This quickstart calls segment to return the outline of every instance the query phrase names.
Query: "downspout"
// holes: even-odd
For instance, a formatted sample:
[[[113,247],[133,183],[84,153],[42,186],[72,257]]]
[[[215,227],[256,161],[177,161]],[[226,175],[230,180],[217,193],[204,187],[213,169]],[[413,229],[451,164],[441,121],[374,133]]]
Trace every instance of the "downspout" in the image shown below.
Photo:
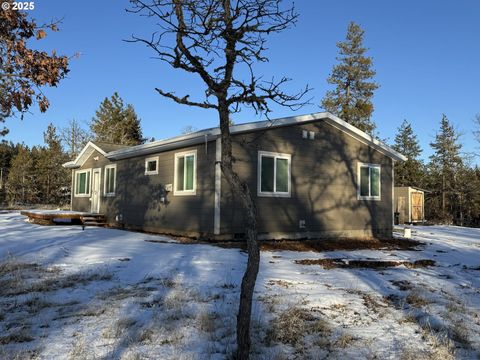
[[[220,235],[221,219],[221,168],[222,150],[221,139],[219,136],[216,140],[216,144],[215,167],[215,183],[214,206],[214,235]]]
[[[71,192],[70,207],[70,211],[73,211],[73,205],[74,187],[74,169],[72,169],[71,172]]]
[[[392,159],[391,179],[392,187],[392,199],[391,197],[392,205],[392,214],[391,212],[392,220],[392,230],[395,226],[395,205],[394,186],[394,174],[395,160]]]

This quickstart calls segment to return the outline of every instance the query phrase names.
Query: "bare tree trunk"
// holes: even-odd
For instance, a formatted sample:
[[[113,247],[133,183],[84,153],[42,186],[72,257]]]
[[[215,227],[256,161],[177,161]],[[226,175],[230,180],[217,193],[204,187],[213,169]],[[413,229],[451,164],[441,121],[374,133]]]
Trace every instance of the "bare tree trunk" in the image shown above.
[[[236,358],[241,360],[249,358],[251,343],[250,332],[250,328],[253,294],[259,269],[260,254],[257,235],[256,212],[256,207],[247,183],[241,180],[238,175],[233,169],[232,143],[230,135],[228,106],[219,105],[222,151],[222,161],[221,166],[224,176],[236,195],[240,197],[245,216],[245,231],[248,253],[248,257],[247,266],[242,280],[239,307],[237,317],[237,349]]]

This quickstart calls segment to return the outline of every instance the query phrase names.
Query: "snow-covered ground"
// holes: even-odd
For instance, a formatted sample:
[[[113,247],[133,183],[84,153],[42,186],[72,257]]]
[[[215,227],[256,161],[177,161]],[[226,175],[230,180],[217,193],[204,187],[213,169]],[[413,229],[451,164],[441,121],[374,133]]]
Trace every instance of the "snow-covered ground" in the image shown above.
[[[0,214],[0,358],[81,359],[222,359],[230,357],[235,345],[235,324],[240,282],[246,262],[246,254],[238,249],[226,249],[204,244],[182,244],[166,237],[109,229],[91,227],[84,230],[76,226],[41,226],[28,223],[23,216],[13,212]],[[414,227],[414,238],[426,243],[416,251],[370,250],[315,252],[271,251],[262,253],[261,267],[256,287],[253,320],[253,359],[307,359],[340,358],[418,359],[479,358],[480,351],[480,230],[446,226]],[[326,269],[319,265],[299,265],[298,260],[326,258],[373,260],[435,260],[434,266],[412,268],[403,266],[376,269],[340,268]]]

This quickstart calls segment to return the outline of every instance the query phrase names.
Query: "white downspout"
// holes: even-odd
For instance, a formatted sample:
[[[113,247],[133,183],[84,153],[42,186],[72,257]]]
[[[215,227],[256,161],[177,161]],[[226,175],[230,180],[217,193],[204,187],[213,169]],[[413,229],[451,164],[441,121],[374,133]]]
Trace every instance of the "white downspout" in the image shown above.
[[[221,138],[219,136],[216,140],[216,145],[215,168],[215,185],[214,208],[214,235],[220,235],[221,213],[221,165],[220,165],[222,154]]]

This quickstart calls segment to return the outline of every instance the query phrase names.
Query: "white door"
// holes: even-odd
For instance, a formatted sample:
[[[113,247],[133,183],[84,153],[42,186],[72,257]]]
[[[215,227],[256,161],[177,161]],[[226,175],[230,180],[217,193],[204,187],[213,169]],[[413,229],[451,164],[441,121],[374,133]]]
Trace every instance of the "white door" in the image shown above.
[[[100,209],[100,174],[101,170],[99,169],[94,169],[93,171],[92,186],[91,207],[91,212],[94,213],[99,213]]]

